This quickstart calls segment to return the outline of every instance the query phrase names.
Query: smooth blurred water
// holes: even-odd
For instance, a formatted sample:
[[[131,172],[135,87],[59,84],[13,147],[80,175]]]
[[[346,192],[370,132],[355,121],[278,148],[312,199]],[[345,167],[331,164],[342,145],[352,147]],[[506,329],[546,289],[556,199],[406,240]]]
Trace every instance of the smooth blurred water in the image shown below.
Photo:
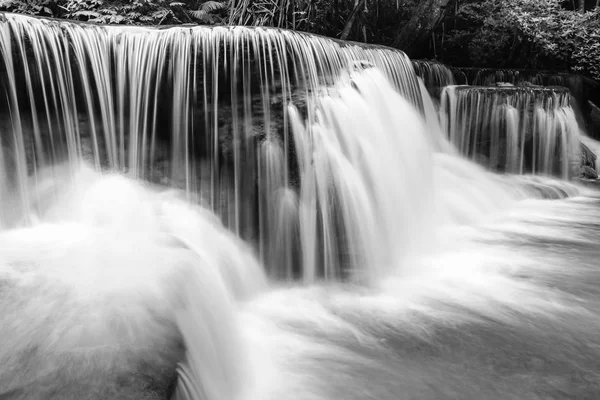
[[[530,173],[561,176],[566,179],[573,176],[573,167],[578,167],[580,134],[581,128],[578,123],[572,104],[574,100],[567,88],[553,87],[511,87],[448,86],[443,89],[440,106],[441,120],[450,140],[460,152],[490,169],[519,174]]]
[[[296,56],[310,63],[326,53],[332,82],[322,85],[312,81],[302,104],[285,103],[286,136],[266,134],[255,146],[235,155],[234,170],[222,172],[215,153],[208,157],[210,180],[199,179],[200,192],[190,191],[190,180],[203,160],[189,160],[187,127],[172,126],[171,161],[187,183],[178,188],[172,179],[160,184],[141,179],[150,170],[136,171],[149,151],[147,118],[127,120],[126,113],[112,113],[112,96],[98,94],[103,102],[100,125],[130,122],[130,149],[116,132],[105,132],[109,169],[98,156],[86,163],[73,113],[65,112],[62,118],[70,146],[64,159],[40,148],[35,157],[48,156],[53,160],[27,159],[18,107],[9,111],[14,140],[3,154],[15,158],[3,161],[0,246],[0,399],[182,399],[223,400],[316,399],[502,399],[595,398],[600,391],[600,271],[597,267],[600,251],[600,195],[597,191],[547,176],[496,174],[460,156],[438,123],[434,103],[414,74],[356,64],[356,58],[365,54],[384,65],[388,60],[406,61],[405,55],[387,50],[344,48],[327,40],[270,31],[202,30],[150,34],[187,60],[190,41],[213,36],[201,45],[218,53],[215,43],[267,45],[295,45]],[[122,52],[113,53],[124,79],[156,43],[135,32],[123,42],[112,28],[69,28],[67,37],[59,26],[13,16],[0,34],[5,55],[12,44],[10,30],[25,29],[29,37],[45,38],[37,56],[46,57],[50,47],[62,56],[68,39],[80,45],[80,59],[104,60],[99,43]],[[188,118],[190,71],[183,61],[169,72],[177,100],[170,115],[174,124]],[[143,114],[157,97],[138,85],[140,97],[128,97],[121,86],[116,102]],[[238,222],[249,210],[258,214],[247,222],[260,233],[259,237],[245,237],[228,217]],[[15,80],[6,84],[14,105],[19,105]],[[70,64],[57,61],[56,69],[69,78]],[[388,79],[409,83],[403,96]],[[206,207],[195,199],[204,190],[212,197]],[[92,68],[96,80],[108,73],[99,63]],[[152,62],[162,72],[162,52]],[[327,52],[313,54],[308,50],[327,45]],[[52,98],[75,101],[71,93]],[[33,127],[30,137],[35,142],[40,127]],[[41,78],[51,71],[37,65]],[[120,170],[125,158],[133,170]],[[224,139],[214,129],[211,139]],[[258,197],[248,202],[243,193]],[[240,190],[255,185],[261,190]]]
[[[274,289],[248,304],[244,310],[244,330],[259,353],[254,357],[276,364],[269,371],[264,398],[309,399],[552,399],[594,398],[600,391],[600,338],[597,333],[600,323],[600,272],[598,267],[600,230],[600,196],[592,194],[559,201],[528,200],[470,226],[449,227],[440,232],[442,240],[425,254],[411,261],[410,266],[382,280],[371,289],[331,284]]]
[[[397,227],[402,234],[413,234],[411,252],[399,243],[377,244],[402,248],[385,266],[361,265],[362,273],[373,271],[367,284],[333,280],[314,283],[266,281],[263,270],[247,247],[226,230],[211,212],[187,202],[185,192],[149,185],[120,175],[99,173],[85,166],[36,174],[34,197],[41,201],[32,227],[4,231],[0,236],[2,287],[2,312],[7,322],[0,329],[0,337],[9,338],[1,353],[0,386],[9,398],[83,398],[97,392],[97,397],[145,398],[144,393],[158,394],[140,381],[166,386],[178,365],[179,383],[175,396],[182,399],[422,399],[592,398],[600,390],[599,287],[600,196],[594,191],[551,178],[495,175],[453,154],[434,152],[426,159],[429,170],[413,170],[414,184],[432,193],[431,202],[410,218],[398,218],[386,222],[412,221],[410,225]],[[375,71],[355,77],[352,92],[336,91],[330,101],[386,88]],[[417,191],[410,190],[401,195],[418,202]],[[355,113],[369,105],[346,103]],[[362,229],[359,219],[353,229]]]
[[[3,317],[0,386],[9,398],[72,398],[107,397],[140,398],[152,388],[138,386],[139,375],[157,384],[168,380],[177,363],[184,359],[179,378],[194,399],[396,399],[400,398],[497,399],[595,398],[600,383],[600,272],[598,268],[600,231],[600,193],[579,187],[577,196],[565,199],[528,199],[516,201],[463,223],[438,226],[421,253],[413,254],[367,286],[332,281],[312,284],[272,282],[267,285],[261,268],[244,245],[227,232],[209,212],[186,202],[184,194],[146,186],[122,176],[104,176],[82,167],[73,185],[45,186],[59,195],[33,227],[6,231],[0,235],[1,310]],[[559,188],[568,184],[545,178],[539,181]]]

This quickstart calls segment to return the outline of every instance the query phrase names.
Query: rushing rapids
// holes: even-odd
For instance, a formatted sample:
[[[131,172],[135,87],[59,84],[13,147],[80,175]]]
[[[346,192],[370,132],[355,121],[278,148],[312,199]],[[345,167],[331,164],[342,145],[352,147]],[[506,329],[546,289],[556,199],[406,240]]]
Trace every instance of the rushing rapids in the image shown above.
[[[293,400],[433,398],[500,399],[589,398],[600,391],[599,291],[600,273],[595,266],[600,229],[597,194],[571,183],[546,176],[495,174],[459,155],[467,133],[448,136],[425,86],[404,54],[384,48],[364,47],[293,32],[266,29],[185,27],[164,29],[90,26],[7,15],[0,24],[1,88],[6,94],[2,110],[0,270],[0,397],[10,399],[71,399],[94,398],[222,400]],[[572,126],[550,113],[568,113],[568,101],[559,97],[536,103],[546,117],[535,135],[577,140],[550,128]],[[512,109],[525,113],[529,106],[515,102]],[[585,139],[591,149],[598,143]]]

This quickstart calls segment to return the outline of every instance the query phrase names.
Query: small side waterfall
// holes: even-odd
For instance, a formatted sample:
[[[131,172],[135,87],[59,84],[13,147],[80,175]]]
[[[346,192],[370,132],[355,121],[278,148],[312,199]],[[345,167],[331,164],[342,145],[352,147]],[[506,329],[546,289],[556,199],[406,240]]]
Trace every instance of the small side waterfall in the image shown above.
[[[449,135],[450,141],[464,154],[492,169],[520,174],[527,173],[537,173],[549,175],[557,175],[567,178],[571,175],[572,166],[578,162],[580,129],[570,102],[571,97],[568,91],[560,88],[450,86],[444,90],[440,109],[444,128]]]
[[[427,89],[432,96],[439,98],[440,94],[444,87],[456,84],[454,73],[449,67],[436,61],[424,60],[412,60],[413,66],[418,77],[422,79]]]
[[[454,74],[457,84],[464,84],[476,86],[493,86],[499,83],[507,83],[519,86],[559,86],[568,88],[581,111],[585,113],[588,107],[587,102],[591,101],[595,103],[600,103],[600,84],[592,79],[584,76],[558,72],[531,70],[505,69],[477,68],[459,68],[453,67],[452,70]]]

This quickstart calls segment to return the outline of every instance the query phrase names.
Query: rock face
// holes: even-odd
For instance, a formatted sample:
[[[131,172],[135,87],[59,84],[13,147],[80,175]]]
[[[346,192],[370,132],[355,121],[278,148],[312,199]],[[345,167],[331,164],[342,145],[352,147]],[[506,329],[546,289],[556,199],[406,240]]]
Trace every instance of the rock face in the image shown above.
[[[580,143],[581,151],[581,166],[587,166],[591,168],[591,169],[595,169],[596,168],[596,164],[597,156],[588,146],[583,143]]]

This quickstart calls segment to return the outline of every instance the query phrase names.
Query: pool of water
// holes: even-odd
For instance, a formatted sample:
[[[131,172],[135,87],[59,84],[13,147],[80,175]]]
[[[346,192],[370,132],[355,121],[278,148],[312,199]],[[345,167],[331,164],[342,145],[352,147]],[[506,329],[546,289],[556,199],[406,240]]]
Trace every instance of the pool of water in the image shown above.
[[[265,400],[286,399],[593,399],[600,391],[600,245],[600,192],[581,187],[565,199],[523,199],[492,210],[460,224],[442,224],[432,231],[426,247],[399,260],[386,275],[367,284],[348,281],[268,281],[252,250],[228,231],[210,211],[188,203],[177,191],[159,189],[116,175],[105,176],[85,169],[71,185],[39,186],[49,190],[31,226],[10,229],[0,232],[0,337],[4,338],[0,353],[0,392],[5,399],[170,398],[178,381],[177,398]]]
[[[325,284],[308,287],[283,287],[261,295],[244,307],[242,329],[257,350],[256,359],[272,363],[269,376],[262,375],[265,398],[314,399],[593,399],[600,393],[600,245],[600,195],[591,191],[583,196],[562,200],[527,200],[476,225],[449,228],[444,231],[441,246],[430,249],[429,254],[413,261],[412,268],[385,279],[370,289]]]

